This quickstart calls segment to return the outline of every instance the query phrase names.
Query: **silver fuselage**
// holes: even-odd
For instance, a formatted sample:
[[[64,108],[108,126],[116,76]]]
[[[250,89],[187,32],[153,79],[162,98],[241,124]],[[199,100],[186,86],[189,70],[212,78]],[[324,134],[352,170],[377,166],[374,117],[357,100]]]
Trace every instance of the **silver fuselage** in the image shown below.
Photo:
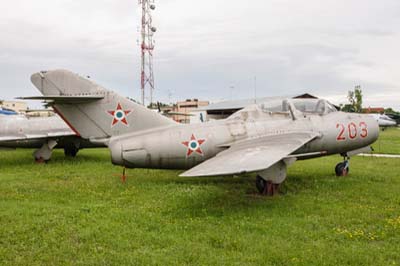
[[[289,114],[279,113],[256,112],[251,114],[245,112],[232,118],[202,124],[169,126],[110,138],[109,146],[113,163],[131,168],[154,168],[177,169],[189,169],[228,148],[233,144],[245,139],[254,139],[266,136],[300,132],[305,131],[318,133],[318,137],[297,150],[292,154],[310,154],[307,158],[339,153],[340,154],[355,150],[369,145],[377,139],[379,131],[377,122],[371,117],[367,115],[335,112],[324,115],[304,114],[294,120]],[[187,144],[191,140],[192,136],[203,141],[200,148],[200,152],[191,151]]]
[[[58,144],[57,147],[62,148],[66,142],[79,141],[82,147],[91,147],[96,146],[89,142],[78,137],[61,118],[57,116],[47,117],[29,117],[22,115],[7,115],[9,116],[0,115],[0,141],[2,138],[9,139],[13,139],[15,140],[1,141],[0,144],[0,148],[39,148],[50,139],[57,140]]]

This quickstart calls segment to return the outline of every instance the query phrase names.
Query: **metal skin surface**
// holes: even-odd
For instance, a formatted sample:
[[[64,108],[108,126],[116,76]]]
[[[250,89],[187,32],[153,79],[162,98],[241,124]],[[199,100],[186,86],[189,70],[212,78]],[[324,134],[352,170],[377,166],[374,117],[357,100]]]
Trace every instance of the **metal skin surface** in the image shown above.
[[[271,112],[262,105],[251,105],[226,119],[191,125],[178,124],[142,106],[103,88],[91,81],[65,70],[55,70],[33,74],[31,79],[34,85],[40,90],[47,100],[52,99],[51,105],[60,113],[77,134],[95,143],[103,143],[109,147],[113,164],[134,168],[189,169],[180,176],[206,176],[240,174],[254,172],[258,173],[257,186],[261,193],[273,194],[277,185],[283,182],[286,177],[286,168],[299,159],[304,159],[333,154],[340,154],[347,157],[347,153],[371,145],[378,137],[379,131],[378,124],[371,116],[338,112],[325,100],[287,100],[282,103],[282,112]],[[339,175],[348,173],[348,161],[337,165],[335,172]],[[80,95],[86,97],[80,103],[76,102]],[[69,103],[66,96],[75,100]],[[100,94],[102,99],[93,99]]]
[[[256,139],[263,136],[274,135],[284,135],[290,133],[309,131],[317,133],[317,137],[292,153],[293,155],[317,152],[323,152],[319,155],[308,156],[308,158],[334,154],[341,154],[370,145],[377,139],[379,130],[375,121],[366,115],[337,112],[325,116],[313,115],[307,115],[293,121],[291,117],[283,115],[275,115],[263,114],[266,116],[255,120],[238,120],[232,119],[210,122],[198,125],[181,125],[170,127],[164,127],[145,132],[138,132],[111,138],[109,145],[111,151],[113,164],[134,168],[154,168],[189,169],[211,158],[241,140],[251,138]],[[352,123],[358,124],[366,123],[369,131],[368,136],[363,139],[359,136],[353,139],[349,137],[342,141],[337,140],[340,130],[336,125],[341,124],[348,125]],[[193,134],[198,139],[206,140],[201,146],[202,154],[194,153],[187,157],[187,147],[181,143],[190,139]],[[137,154],[133,151],[142,151]]]
[[[380,127],[393,127],[397,125],[396,121],[392,119],[386,115],[376,114],[370,114],[378,123]]]
[[[67,125],[62,119],[57,116],[49,117],[35,117],[29,118],[23,115],[14,115],[12,116],[0,116],[0,149],[9,148],[13,149],[18,148],[31,148],[39,149],[45,146],[47,146],[49,141],[55,141],[56,146],[53,148],[67,148],[73,146],[78,149],[83,148],[89,148],[99,146],[92,143],[77,136]],[[51,155],[51,150],[45,154],[35,153],[35,159],[39,160],[40,159],[49,160]]]

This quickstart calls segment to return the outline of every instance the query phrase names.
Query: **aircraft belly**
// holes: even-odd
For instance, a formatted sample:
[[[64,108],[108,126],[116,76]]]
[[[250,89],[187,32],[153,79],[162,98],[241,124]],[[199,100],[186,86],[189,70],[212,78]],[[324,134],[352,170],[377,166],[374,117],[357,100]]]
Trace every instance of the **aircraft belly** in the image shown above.
[[[149,151],[150,157],[149,165],[153,168],[176,169],[187,169],[191,168],[209,158],[209,154],[214,154],[211,146],[202,145],[201,150],[201,154],[197,152],[194,152],[188,155],[188,149],[181,141],[177,141],[177,139],[169,139],[169,140],[154,146],[155,145],[147,146]]]
[[[12,141],[2,142],[0,145],[1,147],[10,148],[39,148],[43,145],[44,141],[45,140],[15,140],[17,141]]]
[[[162,163],[160,165],[161,168],[170,169],[188,169],[200,163],[200,162],[197,161],[196,158],[176,157],[165,157],[160,159]]]

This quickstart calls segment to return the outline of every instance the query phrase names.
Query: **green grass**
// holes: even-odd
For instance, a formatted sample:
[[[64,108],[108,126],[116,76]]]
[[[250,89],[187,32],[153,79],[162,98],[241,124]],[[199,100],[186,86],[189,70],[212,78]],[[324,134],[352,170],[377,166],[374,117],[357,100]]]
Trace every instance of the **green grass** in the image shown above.
[[[61,151],[55,152],[52,161],[46,165],[37,165],[32,162],[31,151],[0,152],[0,265],[288,265],[400,265],[400,165],[398,159],[369,158],[352,158],[351,163],[351,174],[347,177],[335,177],[333,168],[341,158],[337,156],[297,162],[290,168],[289,176],[282,189],[282,194],[273,198],[260,197],[255,190],[253,177],[179,178],[178,171],[144,170],[129,170],[127,184],[122,184],[118,176],[121,172],[120,168],[111,165],[107,150],[82,150],[77,159],[64,159]]]
[[[388,128],[383,131],[381,129],[379,138],[373,146],[374,150],[374,153],[398,154],[400,154],[400,128],[396,128],[392,127]]]

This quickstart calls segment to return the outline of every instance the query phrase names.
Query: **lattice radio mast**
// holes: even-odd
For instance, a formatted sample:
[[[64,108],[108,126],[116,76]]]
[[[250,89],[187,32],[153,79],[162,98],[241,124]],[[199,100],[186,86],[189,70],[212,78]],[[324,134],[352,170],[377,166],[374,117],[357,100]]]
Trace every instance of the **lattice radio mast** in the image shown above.
[[[141,33],[141,82],[142,104],[145,105],[145,91],[148,87],[150,94],[150,106],[153,102],[154,81],[153,66],[153,57],[154,45],[153,36],[156,31],[156,28],[152,26],[152,16],[151,11],[155,9],[154,0],[139,0],[139,5],[141,5],[142,10]]]

